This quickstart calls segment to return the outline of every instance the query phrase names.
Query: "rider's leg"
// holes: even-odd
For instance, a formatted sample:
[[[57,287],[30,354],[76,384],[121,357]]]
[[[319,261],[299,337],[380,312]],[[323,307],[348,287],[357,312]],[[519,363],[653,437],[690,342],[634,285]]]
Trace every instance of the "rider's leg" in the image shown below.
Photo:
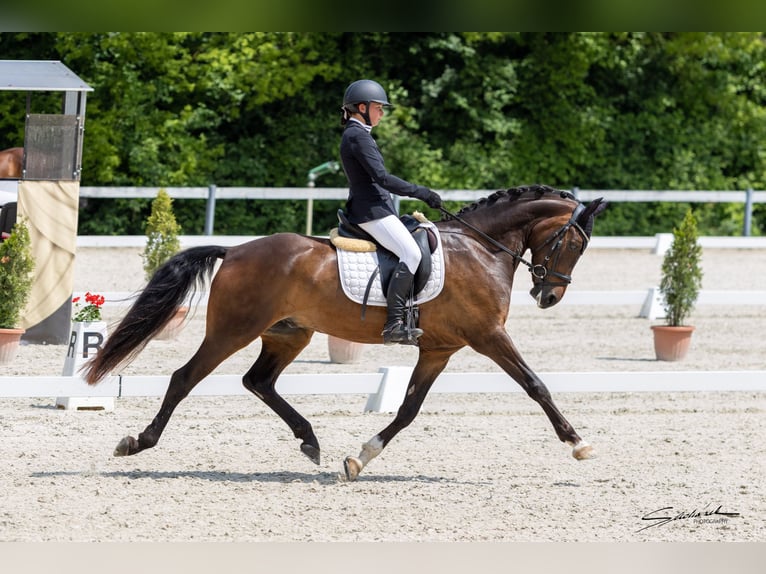
[[[406,306],[411,293],[415,275],[422,256],[420,249],[410,233],[397,217],[392,215],[381,219],[359,224],[362,228],[371,235],[384,247],[399,257],[400,261],[395,270],[388,287],[387,300],[388,311],[386,323],[382,332],[384,344],[392,344],[397,343],[417,345],[417,339],[424,333],[421,329],[409,328],[405,319]]]

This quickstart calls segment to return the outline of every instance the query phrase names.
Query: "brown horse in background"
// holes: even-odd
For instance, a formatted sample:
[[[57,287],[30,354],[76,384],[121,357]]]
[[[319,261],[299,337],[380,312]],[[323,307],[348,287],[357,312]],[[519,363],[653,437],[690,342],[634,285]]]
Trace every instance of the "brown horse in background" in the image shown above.
[[[97,355],[85,366],[84,377],[93,385],[137,355],[195,289],[213,274],[217,259],[223,260],[210,286],[204,340],[192,358],[172,374],[160,411],[137,439],[128,435],[116,446],[115,456],[132,455],[156,445],[177,404],[221,362],[259,337],[263,340],[259,357],[243,378],[243,384],[286,422],[301,443],[301,451],[318,465],[321,450],[310,423],[274,390],[279,374],[303,351],[316,331],[367,344],[382,343],[381,332],[385,319],[385,307],[368,308],[365,320],[361,319],[361,306],[346,298],[340,283],[336,251],[328,239],[283,232],[229,248],[218,246],[194,247],[178,253],[157,271]],[[599,199],[586,206],[567,193],[543,185],[500,191],[462,209],[459,213],[436,224],[442,239],[446,269],[444,290],[434,299],[420,305],[420,327],[424,332],[419,341],[419,356],[404,399],[393,421],[364,445],[358,457],[348,456],[344,462],[346,478],[351,481],[399,432],[413,421],[433,383],[453,354],[467,345],[495,361],[543,408],[560,440],[569,444],[576,459],[590,458],[592,450],[557,409],[546,386],[523,360],[505,328],[514,276],[520,262],[532,271],[532,295],[541,309],[553,306],[564,296],[572,271],[588,243],[595,215],[607,205]],[[528,248],[531,252],[531,263],[521,258]]]
[[[15,147],[0,151],[0,179],[21,179],[23,167],[23,157],[24,147]]]

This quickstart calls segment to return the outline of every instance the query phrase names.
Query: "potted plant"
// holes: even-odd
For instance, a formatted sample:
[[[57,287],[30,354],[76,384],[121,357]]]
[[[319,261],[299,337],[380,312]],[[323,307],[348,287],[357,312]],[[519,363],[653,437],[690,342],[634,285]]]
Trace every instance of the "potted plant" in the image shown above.
[[[105,301],[105,296],[87,291],[84,297],[84,305],[82,301],[83,297],[77,296],[72,299],[73,310],[71,334],[64,366],[63,376],[75,376],[79,368],[91,354],[95,354],[101,347],[107,336],[107,327],[106,322],[102,320],[102,307]]]
[[[152,202],[150,215],[147,219],[145,225],[147,240],[142,256],[143,260],[143,267],[147,281],[152,277],[156,270],[181,248],[178,236],[180,229],[173,212],[172,199],[164,189],[160,189]]]
[[[80,296],[72,298],[72,302],[74,306],[75,312],[72,318],[73,322],[99,322],[102,320],[101,309],[106,299],[103,295],[86,292],[84,297],[85,301],[85,305],[81,305],[81,300]]]
[[[698,241],[697,221],[691,209],[688,209],[681,224],[673,230],[673,242],[663,258],[659,291],[662,297],[666,324],[653,326],[656,356],[658,360],[677,361],[684,358],[689,348],[694,327],[685,324],[686,319],[695,306],[701,286],[702,272],[700,265],[702,251]]]
[[[83,297],[77,296],[72,299],[73,309],[71,332],[63,368],[62,376],[78,376],[80,370],[88,360],[92,358],[102,347],[107,337],[107,324],[102,318],[102,307],[105,302],[105,296],[87,291]],[[58,396],[55,403],[58,408],[78,410],[114,410],[114,397],[84,396],[76,397]]]
[[[143,260],[143,267],[147,281],[154,275],[155,271],[180,249],[180,242],[178,236],[181,230],[173,212],[172,199],[164,189],[160,189],[152,202],[151,213],[147,219],[145,225],[147,240],[142,256]],[[188,307],[180,307],[177,313],[156,338],[163,339],[172,339],[179,333],[188,312]]]
[[[33,279],[34,260],[31,254],[30,239],[26,222],[20,218],[14,225],[10,234],[0,242],[0,364],[9,364],[15,359],[20,341],[25,330],[17,328],[19,319],[28,299]]]

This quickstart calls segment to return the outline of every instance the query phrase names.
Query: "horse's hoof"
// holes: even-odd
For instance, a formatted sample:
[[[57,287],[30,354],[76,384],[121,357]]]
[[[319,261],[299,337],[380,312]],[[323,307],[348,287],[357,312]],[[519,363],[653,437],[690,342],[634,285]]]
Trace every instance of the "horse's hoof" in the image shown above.
[[[574,446],[572,451],[572,455],[575,459],[580,460],[585,460],[596,457],[595,449],[590,445],[584,441],[581,442]]]
[[[347,481],[352,481],[356,480],[362,469],[363,465],[361,461],[357,458],[349,456],[344,461],[344,469]]]
[[[133,453],[131,452],[136,452],[138,444],[136,439],[130,436],[126,436],[118,444],[112,455],[116,457],[127,456]]]
[[[320,463],[320,449],[312,445],[306,443],[302,443],[300,447],[301,452],[308,457],[311,461],[317,465],[321,464]]]

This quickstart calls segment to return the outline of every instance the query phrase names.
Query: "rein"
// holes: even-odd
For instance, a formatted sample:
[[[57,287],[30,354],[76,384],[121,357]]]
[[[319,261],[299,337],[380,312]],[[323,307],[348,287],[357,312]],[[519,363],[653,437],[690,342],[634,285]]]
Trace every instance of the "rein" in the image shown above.
[[[473,225],[445,208],[438,207],[442,213],[454,219],[475,232],[483,239],[498,249],[513,257],[517,261],[525,265],[535,279],[542,280],[549,274],[564,280],[566,285],[571,283],[571,276],[548,270],[547,265],[554,254],[558,253],[562,242],[563,236],[570,227],[574,227],[581,235],[584,241],[582,250],[586,249],[588,242],[588,236],[577,222],[577,219],[586,207],[581,203],[577,204],[568,222],[554,233],[537,248],[541,248],[558,239],[553,245],[549,254],[545,258],[545,264],[533,264],[525,259],[518,253],[514,252]],[[536,283],[540,287],[544,283]]]

